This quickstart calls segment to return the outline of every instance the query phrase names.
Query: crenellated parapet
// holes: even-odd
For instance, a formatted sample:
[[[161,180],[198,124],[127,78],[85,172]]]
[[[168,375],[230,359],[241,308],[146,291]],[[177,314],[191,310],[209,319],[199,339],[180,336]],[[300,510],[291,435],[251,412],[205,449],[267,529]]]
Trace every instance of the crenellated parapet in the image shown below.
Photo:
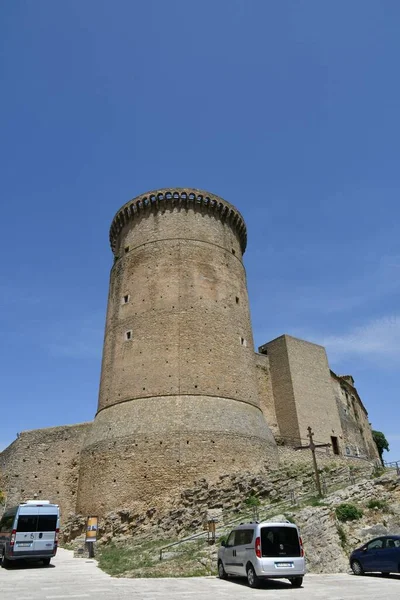
[[[246,250],[247,238],[246,226],[242,216],[236,208],[220,197],[201,190],[190,188],[162,188],[139,196],[126,203],[115,215],[110,230],[110,242],[112,251],[115,252],[117,239],[121,231],[126,224],[147,214],[172,210],[191,210],[208,213],[228,223],[239,237],[242,253]]]

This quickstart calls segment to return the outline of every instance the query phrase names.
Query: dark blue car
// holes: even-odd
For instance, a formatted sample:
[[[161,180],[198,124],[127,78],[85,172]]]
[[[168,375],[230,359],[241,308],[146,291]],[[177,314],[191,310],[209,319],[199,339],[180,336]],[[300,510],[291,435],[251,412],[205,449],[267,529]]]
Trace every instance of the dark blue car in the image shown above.
[[[354,551],[350,556],[350,565],[355,575],[362,575],[367,572],[380,572],[384,575],[391,573],[400,573],[400,536],[390,535],[373,539]]]

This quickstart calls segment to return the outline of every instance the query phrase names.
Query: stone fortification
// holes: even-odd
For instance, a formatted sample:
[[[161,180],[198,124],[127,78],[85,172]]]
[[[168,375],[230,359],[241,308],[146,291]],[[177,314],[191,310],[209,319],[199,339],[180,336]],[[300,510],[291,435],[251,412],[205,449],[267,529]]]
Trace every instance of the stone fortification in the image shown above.
[[[234,477],[266,469],[307,464],[310,459],[308,451],[295,452],[294,447],[306,442],[307,426],[313,427],[316,442],[333,443],[317,457],[322,465],[334,452],[342,463],[354,457],[377,461],[378,455],[365,409],[350,376],[338,376],[330,371],[324,347],[284,335],[254,351],[243,255],[246,248],[246,226],[240,213],[225,200],[203,191],[186,189],[161,189],[141,196],[125,204],[113,219],[109,237],[115,261],[111,270],[98,408],[94,423],[24,432],[0,456],[0,488],[6,493],[7,505],[40,496],[60,504],[64,515],[71,513],[107,515],[116,511],[145,511],[149,506],[168,507],[168,502],[201,478],[212,488],[223,477]]]
[[[1,476],[0,488],[5,492],[7,507],[35,498],[46,499],[60,505],[61,518],[66,518],[69,514],[75,512],[79,470],[80,455],[84,437],[90,427],[91,423],[84,423],[76,425],[55,427],[21,432],[16,440],[4,451],[0,454]]]
[[[110,239],[115,261],[111,272],[98,411],[82,452],[77,511],[102,513],[189,486],[200,474],[211,481],[224,473],[260,468],[265,461],[277,459],[276,445],[260,408],[245,272],[242,256],[246,246],[246,227],[238,210],[219,197],[192,189],[165,189],[141,196],[126,204],[116,215],[111,226]]]
[[[296,446],[307,443],[307,427],[311,426],[317,443],[330,443],[334,454],[349,457],[359,457],[371,460],[378,460],[379,456],[372,435],[367,412],[360,399],[351,376],[341,377],[330,371],[325,349],[321,346],[289,336],[283,335],[260,347],[257,362],[261,406],[276,438],[279,442],[289,446]]]

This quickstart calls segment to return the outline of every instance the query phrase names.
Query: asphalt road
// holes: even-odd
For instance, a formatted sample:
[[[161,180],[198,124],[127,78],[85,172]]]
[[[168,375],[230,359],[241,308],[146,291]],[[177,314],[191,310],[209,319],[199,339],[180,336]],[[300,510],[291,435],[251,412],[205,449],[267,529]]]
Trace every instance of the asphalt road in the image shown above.
[[[398,600],[400,596],[400,575],[383,578],[379,576],[358,577],[344,574],[332,575],[306,575],[302,589],[294,589],[285,580],[266,583],[261,589],[253,590],[240,580],[221,581],[215,577],[203,578],[137,579],[119,579],[108,576],[97,567],[95,561],[82,559],[73,559],[72,552],[61,549],[49,567],[39,565],[17,566],[10,569],[0,569],[0,597],[21,600],[67,600],[71,599],[116,600],[128,598],[132,600],[148,600],[153,599],[174,600],[178,599],[199,600],[241,600],[245,599],[284,600],[363,600],[382,597],[386,600]]]

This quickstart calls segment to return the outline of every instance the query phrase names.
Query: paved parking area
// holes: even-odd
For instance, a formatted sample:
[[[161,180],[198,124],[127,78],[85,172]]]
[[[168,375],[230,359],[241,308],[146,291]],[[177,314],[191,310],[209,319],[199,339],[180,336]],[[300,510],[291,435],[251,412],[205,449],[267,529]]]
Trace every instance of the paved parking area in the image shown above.
[[[174,600],[179,599],[200,600],[241,600],[245,599],[284,600],[360,600],[382,597],[386,600],[398,600],[400,596],[400,575],[383,578],[379,576],[359,577],[344,574],[332,575],[306,575],[303,588],[295,589],[283,581],[267,582],[261,589],[253,590],[240,580],[221,581],[217,578],[125,579],[112,578],[98,569],[95,562],[82,559],[74,559],[71,552],[61,549],[49,567],[39,565],[17,566],[8,570],[0,568],[0,597],[22,600],[67,600],[71,599],[114,600],[126,599],[137,600]]]

